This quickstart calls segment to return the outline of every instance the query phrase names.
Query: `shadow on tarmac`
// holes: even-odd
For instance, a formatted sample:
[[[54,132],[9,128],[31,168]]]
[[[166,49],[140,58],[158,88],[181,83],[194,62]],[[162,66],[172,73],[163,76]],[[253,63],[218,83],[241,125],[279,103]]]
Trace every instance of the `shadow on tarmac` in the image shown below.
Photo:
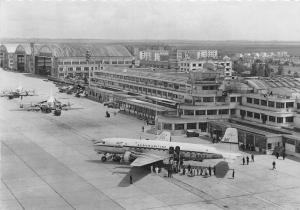
[[[229,167],[228,162],[224,161],[222,161],[220,162],[215,165],[216,169],[216,174],[214,175],[218,178],[224,178],[226,175],[229,169]]]
[[[150,171],[143,167],[132,167],[128,172],[120,171],[116,171],[112,173],[122,174],[126,174],[126,175],[121,181],[118,186],[121,187],[127,187],[131,185],[130,182],[130,176],[132,176],[133,182],[133,183],[137,182],[149,174],[150,174]]]

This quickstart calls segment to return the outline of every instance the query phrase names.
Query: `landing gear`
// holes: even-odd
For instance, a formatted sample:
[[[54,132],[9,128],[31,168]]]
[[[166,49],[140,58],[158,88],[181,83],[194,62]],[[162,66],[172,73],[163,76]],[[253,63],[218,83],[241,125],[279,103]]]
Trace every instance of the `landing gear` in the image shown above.
[[[121,157],[118,155],[114,155],[113,157],[113,161],[116,162],[120,162],[121,161]]]
[[[107,160],[106,156],[102,156],[101,158],[102,162],[106,162]]]

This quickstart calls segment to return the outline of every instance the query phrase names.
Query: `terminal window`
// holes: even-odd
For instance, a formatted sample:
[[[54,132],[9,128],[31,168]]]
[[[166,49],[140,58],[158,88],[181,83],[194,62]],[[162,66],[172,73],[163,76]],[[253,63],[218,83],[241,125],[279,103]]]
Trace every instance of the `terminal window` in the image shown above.
[[[293,117],[286,117],[286,122],[293,122]]]
[[[276,108],[284,108],[284,103],[278,102],[276,104]]]
[[[270,107],[274,107],[275,105],[276,104],[272,101],[268,101],[268,106]]]
[[[206,114],[206,110],[196,110],[196,115],[205,115]]]
[[[247,97],[247,103],[252,103],[252,98]]]
[[[265,100],[261,100],[261,105],[263,106],[267,106],[267,101]]]
[[[247,111],[247,117],[253,117],[253,112]]]
[[[259,119],[260,119],[260,114],[258,113],[254,113],[254,118]]]
[[[273,116],[269,116],[269,121],[271,122],[275,122],[275,119],[277,119]]]
[[[207,110],[207,115],[217,115],[217,110]]]
[[[294,106],[294,102],[287,102],[286,104],[286,108],[293,108]]]
[[[236,102],[236,97],[231,97],[230,100],[232,102]]]
[[[260,105],[259,104],[259,99],[254,99],[254,104]]]
[[[184,128],[184,124],[175,124],[175,130],[183,130]]]
[[[277,117],[277,123],[283,123],[283,117]]]

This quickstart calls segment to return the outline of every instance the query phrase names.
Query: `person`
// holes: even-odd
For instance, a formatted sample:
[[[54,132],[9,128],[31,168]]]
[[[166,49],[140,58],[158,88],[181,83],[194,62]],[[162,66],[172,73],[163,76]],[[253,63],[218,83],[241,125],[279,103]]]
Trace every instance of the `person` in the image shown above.
[[[249,165],[249,157],[247,155],[246,159],[247,161],[247,165]]]
[[[216,166],[214,166],[213,169],[214,175],[216,175]]]
[[[282,155],[283,159],[284,160],[286,155],[284,151]]]
[[[131,175],[130,176],[130,184],[133,184],[133,179]]]
[[[144,132],[144,126],[142,126],[142,132]]]
[[[156,174],[158,174],[158,170],[159,170],[157,166],[156,165],[155,170]]]
[[[188,168],[189,173],[191,169],[191,165],[188,165],[187,170]]]
[[[251,157],[253,163],[254,161],[254,154],[251,154]]]
[[[276,169],[276,162],[274,160],[272,164],[273,166],[273,170]]]
[[[232,175],[233,180],[235,175],[235,170],[233,168]]]
[[[211,166],[208,167],[209,175],[210,177],[211,175]]]
[[[243,160],[243,165],[245,165],[245,158],[243,156],[242,162]]]
[[[277,151],[276,153],[276,157],[278,160],[279,156],[279,153]]]

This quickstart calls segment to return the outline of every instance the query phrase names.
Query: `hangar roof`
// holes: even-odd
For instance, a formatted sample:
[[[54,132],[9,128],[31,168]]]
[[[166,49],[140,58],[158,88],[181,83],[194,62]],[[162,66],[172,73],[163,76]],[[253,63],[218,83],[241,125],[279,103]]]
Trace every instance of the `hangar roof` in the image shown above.
[[[39,50],[40,53],[53,53],[51,54],[57,57],[85,57],[86,55],[86,50],[90,51],[91,56],[94,57],[130,57],[132,56],[128,50],[124,47],[120,45],[114,45],[92,44],[86,44],[66,43],[61,43],[57,44],[49,44],[41,46]]]

